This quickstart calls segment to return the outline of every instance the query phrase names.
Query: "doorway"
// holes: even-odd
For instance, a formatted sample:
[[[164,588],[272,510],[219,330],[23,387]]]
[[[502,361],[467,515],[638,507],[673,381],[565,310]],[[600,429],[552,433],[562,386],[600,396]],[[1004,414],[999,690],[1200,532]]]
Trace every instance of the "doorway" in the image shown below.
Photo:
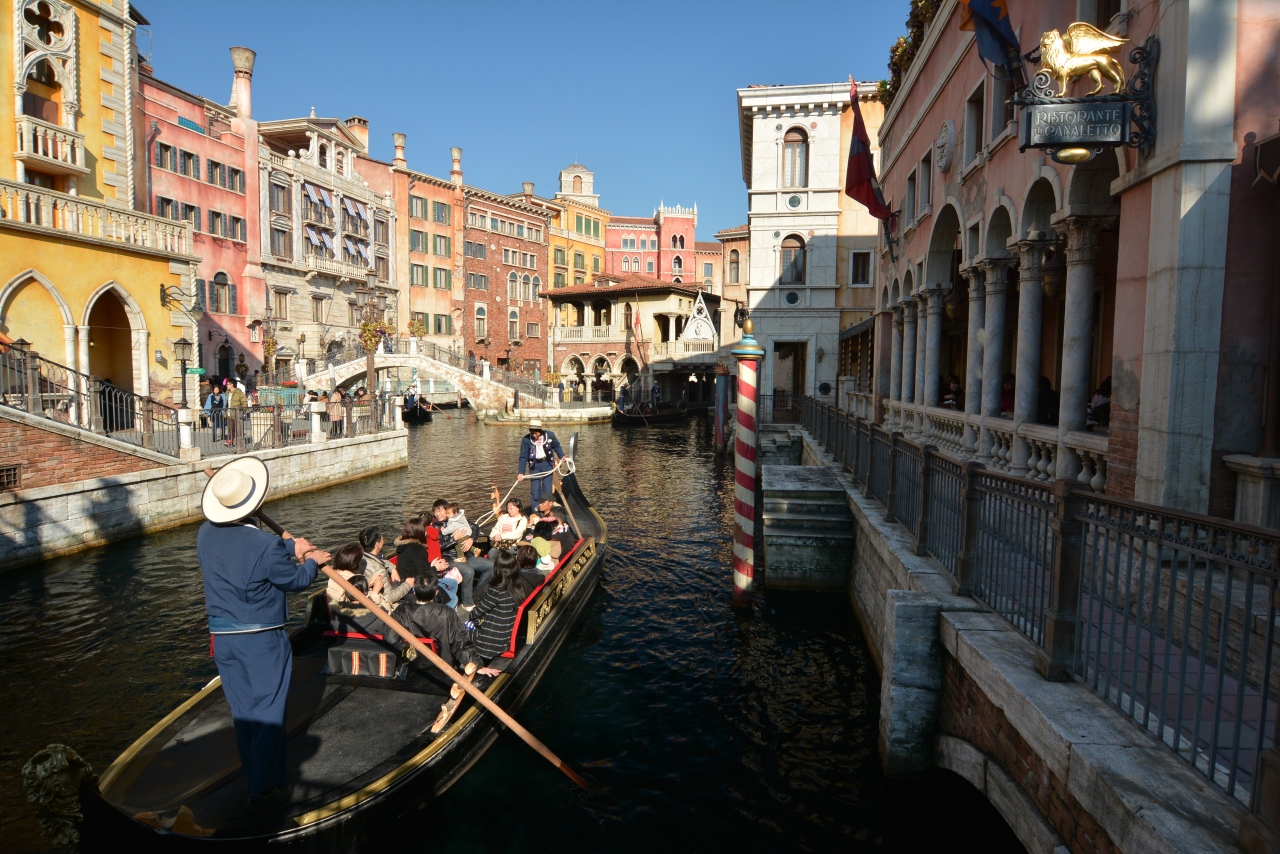
[[[98,297],[89,315],[89,373],[110,381],[115,387],[134,391],[135,357],[132,344],[132,328],[124,305],[114,292],[107,290]]]
[[[806,393],[807,342],[775,342],[773,356],[773,422],[798,422],[800,413],[799,398]]]

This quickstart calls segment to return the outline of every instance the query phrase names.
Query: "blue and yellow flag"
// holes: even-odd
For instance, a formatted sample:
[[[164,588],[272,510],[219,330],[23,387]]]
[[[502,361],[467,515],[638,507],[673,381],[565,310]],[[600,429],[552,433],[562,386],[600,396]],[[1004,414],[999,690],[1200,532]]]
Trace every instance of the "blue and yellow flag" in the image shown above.
[[[1006,73],[1011,73],[1020,53],[1018,39],[1011,24],[1008,6],[1009,0],[958,0],[961,10],[961,30],[974,30],[979,55],[986,62],[1005,68]]]

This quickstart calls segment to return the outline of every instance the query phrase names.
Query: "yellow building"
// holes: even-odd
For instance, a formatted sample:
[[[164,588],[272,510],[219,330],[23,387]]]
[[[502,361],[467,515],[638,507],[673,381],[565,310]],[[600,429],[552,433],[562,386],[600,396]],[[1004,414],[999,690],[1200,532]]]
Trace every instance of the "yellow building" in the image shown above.
[[[605,234],[610,212],[599,207],[599,195],[594,193],[594,175],[580,164],[575,163],[560,171],[560,188],[549,206],[552,214],[551,225],[549,230],[550,274],[552,288],[569,287],[587,282],[605,272]]]
[[[166,401],[178,383],[172,342],[181,337],[196,338],[191,313],[195,264],[190,223],[146,215],[146,143],[141,125],[135,27],[147,23],[125,0],[3,0],[8,9],[0,16],[0,89],[14,93],[13,110],[0,111],[0,330],[13,339],[26,339],[42,357],[87,374],[110,378],[116,386]]]

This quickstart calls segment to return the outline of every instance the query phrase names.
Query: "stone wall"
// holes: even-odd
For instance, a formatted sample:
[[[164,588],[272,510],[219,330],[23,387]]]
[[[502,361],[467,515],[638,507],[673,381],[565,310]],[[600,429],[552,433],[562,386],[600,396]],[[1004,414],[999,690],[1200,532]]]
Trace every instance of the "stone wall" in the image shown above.
[[[217,469],[234,457],[228,456],[0,494],[0,566],[6,569],[150,531],[200,520],[199,501],[206,482],[205,467]],[[403,430],[336,440],[325,443],[267,450],[254,454],[266,463],[271,475],[271,497],[276,498],[323,487],[407,465],[407,431]]]
[[[21,489],[32,489],[69,481],[111,476],[160,467],[165,464],[147,455],[133,453],[122,443],[102,437],[102,441],[86,440],[84,432],[40,418],[34,418],[16,410],[0,409],[0,460],[7,464],[18,463],[21,467]]]

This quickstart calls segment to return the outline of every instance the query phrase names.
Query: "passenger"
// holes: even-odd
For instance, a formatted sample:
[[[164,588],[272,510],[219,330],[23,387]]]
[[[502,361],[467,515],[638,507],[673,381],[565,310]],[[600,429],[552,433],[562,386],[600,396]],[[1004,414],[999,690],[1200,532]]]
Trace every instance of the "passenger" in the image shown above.
[[[521,575],[515,554],[509,551],[499,551],[495,557],[493,579],[480,603],[474,609],[472,620],[476,628],[475,641],[476,652],[485,663],[491,663],[510,647],[518,606],[528,596],[532,589]],[[486,666],[479,672],[489,675],[497,675],[498,669]]]
[[[520,500],[510,497],[505,506],[505,513],[498,516],[490,535],[493,549],[510,549],[520,542],[527,526],[527,520],[523,515]],[[495,504],[494,513],[498,513],[499,509]]]
[[[451,567],[440,551],[437,528],[427,523],[423,517],[415,517],[406,522],[396,543],[397,549],[397,567],[402,576],[417,578],[424,576],[428,570],[433,568],[439,574],[439,586],[451,600],[450,607],[456,607],[461,573],[450,574]]]
[[[368,609],[334,582],[330,581],[326,591],[330,598],[331,624],[336,631],[350,633],[376,634],[386,636],[393,633]],[[362,573],[364,549],[358,544],[352,543],[334,553],[331,564],[355,588],[366,595],[377,605],[386,611],[391,607],[382,596],[380,580],[371,585]]]
[[[466,631],[462,621],[454,610],[437,601],[438,580],[433,569],[417,581],[414,588],[414,595],[400,605],[391,616],[415,636],[435,639],[438,655],[450,666],[459,669],[472,662],[479,663],[471,633]]]
[[[518,566],[525,581],[531,585],[531,589],[538,587],[546,577],[540,569],[539,563],[543,553],[531,543],[524,543],[517,547],[516,553]],[[548,572],[553,567],[548,567]]]
[[[558,559],[570,552],[578,540],[578,536],[572,529],[568,522],[566,512],[561,508],[553,508],[553,514],[557,520],[558,524],[551,537],[552,547],[551,553],[552,557]]]
[[[549,495],[543,495],[540,499],[535,511],[530,517],[530,524],[525,536],[531,540],[538,537],[549,538],[555,530],[559,523],[554,514],[554,499]]]
[[[397,568],[381,557],[384,546],[384,539],[377,526],[368,526],[359,533],[360,543],[364,551],[363,573],[371,585],[377,576],[385,599],[393,605],[403,600],[414,588],[414,577],[409,577],[402,580]]]
[[[465,512],[457,502],[450,502],[447,509],[448,523],[445,528],[453,534],[460,562],[468,554],[473,553],[478,556],[480,552],[475,547],[475,542],[471,524],[465,516]]]
[[[554,570],[557,563],[557,559],[551,556],[552,541],[542,537],[537,537],[532,540],[530,545],[537,551],[538,559],[535,569],[544,576]]]
[[[449,502],[439,498],[433,505],[433,527],[437,530],[441,546],[441,553],[449,563],[450,571],[445,574],[445,578],[455,578],[458,582],[457,595],[454,605],[463,609],[463,617],[468,616],[475,603],[475,593],[483,588],[492,570],[491,562],[475,555],[469,562],[465,557],[465,549],[461,553],[463,557],[451,559],[449,553],[457,550],[453,531],[461,532],[463,528],[451,526],[448,514]],[[467,523],[465,530],[470,534],[470,527]]]

